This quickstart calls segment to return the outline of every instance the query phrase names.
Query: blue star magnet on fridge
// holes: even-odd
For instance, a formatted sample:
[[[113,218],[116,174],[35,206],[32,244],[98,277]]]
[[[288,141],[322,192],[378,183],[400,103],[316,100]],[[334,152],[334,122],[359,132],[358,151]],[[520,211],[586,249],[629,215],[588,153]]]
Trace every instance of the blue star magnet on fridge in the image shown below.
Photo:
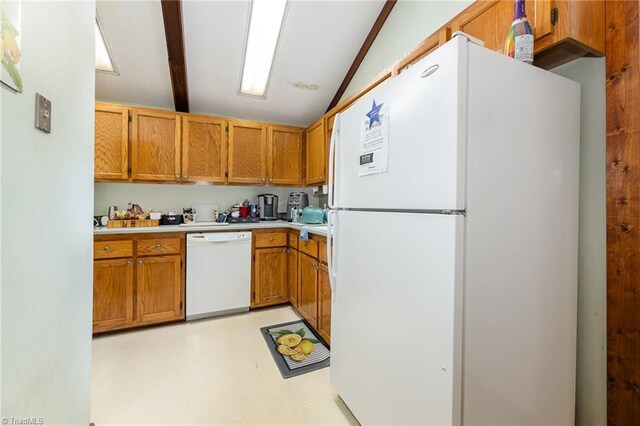
[[[376,105],[375,99],[374,98],[371,111],[366,114],[367,116],[370,120],[369,125],[369,129],[373,127],[373,126],[376,122],[381,124],[380,117],[379,118],[380,112],[380,110],[383,104],[383,103]]]

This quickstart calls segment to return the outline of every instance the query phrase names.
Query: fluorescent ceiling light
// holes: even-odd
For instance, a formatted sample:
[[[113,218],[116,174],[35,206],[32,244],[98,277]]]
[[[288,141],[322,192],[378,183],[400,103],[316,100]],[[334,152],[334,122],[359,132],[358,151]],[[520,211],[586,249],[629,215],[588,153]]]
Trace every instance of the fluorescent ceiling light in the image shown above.
[[[287,0],[253,0],[245,49],[245,53],[240,90],[240,93],[253,96],[264,97],[270,76],[275,53],[284,19],[287,4]]]
[[[98,20],[96,18],[95,27],[95,66],[96,70],[101,71],[117,74],[110,52],[108,48],[100,25]]]

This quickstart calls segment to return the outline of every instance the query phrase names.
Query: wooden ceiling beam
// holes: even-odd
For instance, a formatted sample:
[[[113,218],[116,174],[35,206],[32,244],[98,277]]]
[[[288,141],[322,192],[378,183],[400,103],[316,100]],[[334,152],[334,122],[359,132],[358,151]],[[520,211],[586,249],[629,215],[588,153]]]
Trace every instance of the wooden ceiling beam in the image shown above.
[[[363,44],[355,58],[344,79],[329,106],[327,112],[337,105],[353,78],[356,72],[363,61],[369,50],[387,19],[396,3],[396,0],[387,0],[371,29]]]
[[[189,112],[189,106],[184,37],[182,13],[182,4],[181,0],[161,0],[162,9],[166,40],[169,66],[175,109],[178,112]]]

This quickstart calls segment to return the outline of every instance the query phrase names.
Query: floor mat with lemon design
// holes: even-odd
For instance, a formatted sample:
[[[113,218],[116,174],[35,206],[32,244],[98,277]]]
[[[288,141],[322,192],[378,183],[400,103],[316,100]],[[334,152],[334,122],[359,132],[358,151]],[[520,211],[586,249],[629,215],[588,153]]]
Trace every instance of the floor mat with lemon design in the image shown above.
[[[264,327],[260,330],[279,369],[281,374],[285,379],[329,366],[330,358],[330,351],[325,342],[314,333],[308,323],[302,320]]]

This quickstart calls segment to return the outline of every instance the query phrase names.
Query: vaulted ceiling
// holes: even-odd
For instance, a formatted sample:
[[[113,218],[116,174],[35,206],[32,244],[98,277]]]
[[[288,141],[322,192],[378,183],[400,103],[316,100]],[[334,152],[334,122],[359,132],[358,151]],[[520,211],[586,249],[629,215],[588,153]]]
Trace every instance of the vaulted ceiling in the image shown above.
[[[205,1],[183,0],[182,9],[190,112],[296,125],[307,125],[322,115],[331,101],[384,5],[385,0],[349,1],[314,1],[290,0],[274,62],[266,100],[238,95],[251,1]],[[96,72],[96,99],[101,100],[172,109],[174,106],[160,0],[140,1],[106,1],[98,0],[97,11],[119,75]],[[291,85],[298,82],[319,85],[316,91],[295,88]]]

